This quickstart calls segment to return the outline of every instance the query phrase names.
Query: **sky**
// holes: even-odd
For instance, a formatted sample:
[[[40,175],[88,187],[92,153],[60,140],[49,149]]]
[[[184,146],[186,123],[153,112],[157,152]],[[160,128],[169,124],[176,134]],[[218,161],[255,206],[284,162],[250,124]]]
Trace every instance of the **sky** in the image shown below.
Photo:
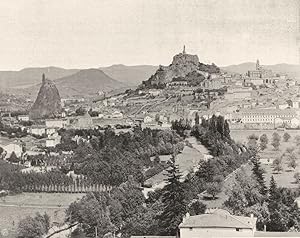
[[[87,68],[107,66],[114,64],[137,65],[147,64],[154,65],[169,65],[174,55],[180,52],[185,44],[187,53],[197,54],[201,62],[208,63],[214,63],[220,66],[250,62],[254,62],[258,57],[262,64],[290,63],[299,64],[299,52],[296,40],[298,33],[298,0],[126,0],[6,0],[0,2],[0,28],[2,32],[0,39],[0,70],[17,70],[27,67],[33,67],[54,66],[68,68]]]

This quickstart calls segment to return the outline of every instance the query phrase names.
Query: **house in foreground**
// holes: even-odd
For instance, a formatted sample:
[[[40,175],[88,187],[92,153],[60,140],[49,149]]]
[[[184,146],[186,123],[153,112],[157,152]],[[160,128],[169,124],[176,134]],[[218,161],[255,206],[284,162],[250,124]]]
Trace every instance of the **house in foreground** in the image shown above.
[[[213,237],[253,237],[256,230],[256,224],[257,218],[253,217],[253,214],[251,217],[237,216],[232,215],[227,211],[220,209],[215,209],[217,210],[208,211],[208,213],[194,216],[187,215],[179,226],[180,232],[180,237],[183,238]]]
[[[153,236],[149,235],[139,236],[131,236],[131,238],[211,238],[234,237],[277,237],[300,237],[300,233],[296,232],[276,232],[256,231],[256,225],[257,219],[252,215],[249,217],[243,216],[239,216],[231,215],[228,211],[220,209],[208,209],[205,214],[190,216],[188,214],[184,217],[183,221],[179,226],[179,234],[176,236]]]

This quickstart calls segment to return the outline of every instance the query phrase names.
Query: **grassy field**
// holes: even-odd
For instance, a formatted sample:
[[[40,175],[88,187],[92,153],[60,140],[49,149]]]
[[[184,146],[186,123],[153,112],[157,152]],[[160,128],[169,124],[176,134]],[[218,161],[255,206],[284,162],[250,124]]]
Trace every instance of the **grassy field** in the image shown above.
[[[176,162],[179,167],[179,169],[183,176],[187,175],[187,174],[197,166],[200,160],[204,158],[203,154],[198,151],[197,149],[188,147],[189,146],[185,146],[183,152],[177,155],[177,157]],[[166,179],[166,172],[165,170],[161,172],[150,178],[146,181],[147,184],[151,184],[154,188],[160,188],[164,186],[164,179]],[[164,161],[169,158],[171,157],[169,156],[162,156],[161,160]]]
[[[24,218],[28,216],[34,216],[38,212],[42,213],[47,213],[50,217],[52,223],[62,223],[65,218],[65,211],[69,204],[76,200],[81,198],[85,194],[77,194],[40,193],[23,193],[18,195],[12,196],[8,196],[4,198],[0,199],[0,229],[7,229],[9,233],[13,233],[16,231],[19,221]]]
[[[299,185],[295,184],[295,180],[293,177],[296,172],[300,172],[300,155],[298,152],[300,148],[298,149],[295,141],[295,137],[300,135],[300,130],[277,131],[275,130],[260,130],[262,131],[254,130],[234,130],[230,132],[232,137],[235,141],[243,143],[247,143],[247,137],[252,134],[254,134],[260,137],[262,134],[266,134],[268,136],[269,142],[267,149],[259,153],[261,158],[262,166],[266,173],[265,174],[266,184],[269,185],[270,178],[273,176],[279,186],[284,187],[295,188]],[[284,154],[289,147],[294,147],[296,148],[294,153],[297,159],[297,166],[295,170],[288,169],[287,162],[287,158],[283,156],[283,170],[279,173],[274,173],[272,163],[274,159],[279,158]],[[271,145],[272,141],[272,134],[276,131],[281,137],[280,145],[278,151],[274,150],[273,146]],[[285,132],[289,133],[292,136],[288,142],[284,142],[282,137]]]

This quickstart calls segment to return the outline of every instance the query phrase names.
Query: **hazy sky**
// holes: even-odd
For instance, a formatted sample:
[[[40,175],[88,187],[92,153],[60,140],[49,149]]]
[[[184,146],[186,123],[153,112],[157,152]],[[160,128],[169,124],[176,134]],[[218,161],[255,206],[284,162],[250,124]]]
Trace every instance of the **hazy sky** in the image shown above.
[[[298,63],[298,48],[296,44],[298,8],[297,0],[127,0],[1,0],[0,5],[0,28],[2,32],[0,40],[0,70],[20,69],[25,67],[48,66],[56,66],[70,68],[81,68],[105,66],[113,64],[123,64],[132,65],[143,64],[166,65],[170,64],[173,55],[179,52],[185,43],[188,53],[197,54],[201,62],[209,63],[213,62],[219,65],[237,64],[242,62],[253,61],[259,58],[262,64],[289,63]]]

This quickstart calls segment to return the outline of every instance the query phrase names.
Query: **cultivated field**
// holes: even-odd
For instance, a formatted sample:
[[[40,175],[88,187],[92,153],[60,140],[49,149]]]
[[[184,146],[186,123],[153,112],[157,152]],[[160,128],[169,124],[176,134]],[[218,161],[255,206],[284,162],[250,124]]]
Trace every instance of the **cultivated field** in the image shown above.
[[[17,228],[19,221],[27,216],[32,216],[39,211],[41,214],[46,213],[50,216],[52,223],[62,223],[65,218],[65,211],[69,204],[76,200],[81,198],[85,194],[47,193],[23,193],[18,195],[13,196],[9,196],[0,199],[0,231],[4,229],[8,230],[10,234],[15,232]]]
[[[231,133],[232,138],[237,142],[244,143],[246,144],[248,140],[247,139],[249,135],[254,134],[259,137],[263,134],[267,135],[269,140],[268,147],[264,151],[260,152],[261,162],[262,162],[262,166],[266,172],[265,174],[266,184],[269,185],[270,178],[273,176],[279,186],[284,187],[294,188],[298,187],[293,177],[296,172],[300,172],[300,155],[298,152],[299,150],[295,142],[295,137],[300,135],[300,130],[288,130],[284,131],[270,130],[232,130]],[[296,148],[294,153],[297,159],[297,164],[296,170],[288,168],[287,163],[287,157],[283,157],[283,171],[278,173],[273,171],[272,163],[274,159],[279,158],[286,152],[286,148],[294,147]],[[274,147],[271,145],[272,141],[272,133],[277,132],[281,137],[280,145],[278,151],[274,150]],[[292,136],[288,142],[283,142],[283,135],[286,131],[288,133]]]

